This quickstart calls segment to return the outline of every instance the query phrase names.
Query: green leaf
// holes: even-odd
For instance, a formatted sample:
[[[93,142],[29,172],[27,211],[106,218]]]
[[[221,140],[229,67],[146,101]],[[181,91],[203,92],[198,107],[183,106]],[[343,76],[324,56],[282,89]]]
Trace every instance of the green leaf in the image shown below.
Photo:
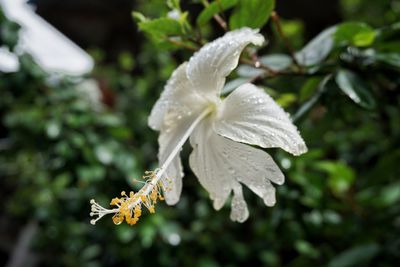
[[[338,26],[335,35],[335,40],[337,43],[346,45],[349,44],[361,47],[370,46],[374,42],[376,35],[376,31],[365,23],[350,22],[344,23]]]
[[[237,74],[241,77],[251,78],[259,76],[263,74],[264,72],[264,70],[247,65],[242,65],[237,68]]]
[[[179,22],[173,19],[169,18],[157,18],[159,19],[149,20],[143,21],[138,23],[140,29],[145,32],[149,34],[155,38],[160,40],[169,36],[178,36],[182,34],[182,30],[181,26]]]
[[[224,95],[229,93],[237,88],[242,85],[251,81],[251,78],[247,77],[243,78],[238,78],[231,81],[227,82],[222,90],[221,95]]]
[[[196,23],[199,25],[203,25],[207,23],[214,15],[222,11],[224,11],[235,6],[238,2],[238,0],[216,0],[206,7],[200,14],[197,18]]]
[[[280,71],[285,69],[289,67],[292,63],[292,59],[288,56],[284,54],[272,54],[270,55],[261,57],[260,60],[261,63],[267,66],[271,69],[276,71]]]
[[[355,174],[352,168],[343,163],[339,162],[321,161],[323,162],[316,163],[316,168],[324,171],[329,174],[329,178],[328,183],[331,190],[337,194],[342,194],[346,192],[350,188],[353,183],[355,179]]]
[[[175,9],[180,10],[180,0],[167,0],[166,2],[168,7],[171,9]]]
[[[374,31],[368,31],[366,32],[361,32],[357,34],[353,37],[353,42],[355,46],[361,47],[370,46],[374,41],[376,34]]]
[[[366,266],[365,264],[376,255],[379,251],[379,245],[375,243],[370,243],[372,244],[367,244],[351,248],[341,253],[335,257],[328,263],[327,267],[341,267],[362,266]]]
[[[289,106],[293,103],[297,101],[297,98],[295,94],[290,93],[286,93],[281,95],[280,96],[276,101],[281,107],[285,108]]]
[[[392,66],[395,67],[400,68],[400,54],[398,53],[379,53],[377,54],[376,54],[375,58],[382,62]]]
[[[289,67],[292,63],[292,61],[290,57],[286,55],[282,54],[271,54],[273,55],[264,56],[260,58],[260,63],[261,63],[266,66],[275,71],[280,71],[285,69]],[[242,77],[246,77],[253,78],[257,76],[259,76],[266,72],[265,71],[265,70],[251,66],[247,65],[240,65],[237,70],[237,74]]]
[[[0,43],[2,43],[12,49],[16,46],[18,42],[20,26],[16,23],[7,20],[1,23],[0,32]]]
[[[296,53],[296,58],[298,62],[302,65],[306,66],[315,65],[323,61],[330,53],[334,47],[334,40],[333,36],[336,30],[336,26],[331,26],[333,27],[328,28],[323,31],[308,43],[303,49]]]
[[[143,14],[139,12],[133,11],[132,14],[132,16],[138,23],[147,21],[148,20]]]
[[[382,189],[379,195],[379,201],[381,205],[387,207],[391,205],[394,205],[399,202],[400,198],[400,183],[398,182],[394,183],[393,183],[383,188]]]
[[[400,53],[400,41],[392,41],[388,42],[382,42],[374,44],[374,47],[381,52],[387,52]]]
[[[312,244],[305,240],[297,240],[294,244],[294,246],[299,253],[305,255],[312,258],[317,258],[319,254],[319,252]]]
[[[243,27],[262,28],[267,22],[275,6],[275,0],[248,0],[244,1],[239,1],[239,2],[230,18],[229,23],[231,29],[235,29]]]
[[[357,104],[363,107],[368,109],[372,109],[375,107],[376,103],[371,93],[368,85],[356,74],[349,70],[343,69],[338,71],[336,75],[335,80],[340,89],[351,99]]]
[[[301,103],[302,102],[311,97],[317,88],[322,79],[321,77],[312,77],[308,79],[307,79],[305,83],[302,86],[300,90],[300,95],[299,99]]]
[[[400,22],[397,22],[393,24],[379,29],[377,31],[376,41],[381,42],[385,42],[393,40],[397,40],[400,33]]]
[[[332,75],[330,74],[326,76],[319,82],[316,93],[299,108],[296,113],[292,116],[292,120],[295,121],[299,120],[302,117],[312,109],[318,102],[327,89],[329,85],[332,81]]]

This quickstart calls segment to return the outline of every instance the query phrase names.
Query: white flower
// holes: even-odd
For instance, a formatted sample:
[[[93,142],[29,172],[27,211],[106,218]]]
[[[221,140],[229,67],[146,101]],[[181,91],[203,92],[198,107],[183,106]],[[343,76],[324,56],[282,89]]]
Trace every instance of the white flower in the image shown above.
[[[158,170],[146,174],[144,187],[139,192],[121,193],[123,197],[113,199],[111,205],[118,206],[113,209],[105,209],[92,200],[92,216],[98,216],[90,222],[94,223],[106,214],[114,214],[113,221],[119,225],[124,219],[130,224],[135,224],[140,217],[142,204],[154,213],[154,203],[163,198],[160,194],[160,188],[164,193],[166,202],[172,206],[180,199],[183,173],[179,153],[188,137],[193,148],[190,158],[190,166],[202,185],[209,193],[215,209],[220,209],[233,191],[231,220],[242,222],[246,220],[249,214],[242,190],[242,183],[263,199],[266,206],[273,206],[275,202],[275,189],[271,183],[281,184],[285,181],[283,174],[270,156],[266,152],[241,143],[259,146],[263,148],[279,147],[295,155],[299,155],[307,151],[306,145],[286,113],[262,90],[251,84],[242,85],[224,99],[219,98],[225,79],[238,64],[240,53],[248,44],[261,45],[265,39],[255,30],[244,28],[228,33],[203,47],[188,62],[181,65],[174,71],[158,101],[153,108],[149,120],[149,125],[152,129],[160,131],[159,140],[159,162],[161,166]]]
[[[285,181],[283,174],[268,154],[263,151],[244,144],[256,145],[264,148],[279,147],[295,155],[299,155],[307,151],[306,145],[286,113],[262,90],[251,84],[242,85],[224,99],[219,98],[225,79],[237,65],[241,51],[249,44],[261,45],[265,39],[255,30],[244,28],[226,34],[222,37],[204,46],[187,62],[178,67],[172,75],[159,99],[153,108],[149,120],[149,125],[152,129],[160,131],[159,140],[159,163],[163,166],[169,156],[173,155],[172,163],[166,166],[160,181],[166,186],[168,182],[172,182],[165,194],[166,202],[171,205],[178,201],[181,193],[183,173],[179,153],[173,156],[176,146],[180,148],[189,133],[193,151],[190,157],[190,166],[202,185],[209,193],[215,209],[220,209],[233,191],[231,220],[242,222],[247,219],[249,213],[242,192],[242,183],[263,199],[266,206],[273,206],[275,202],[275,190],[271,183],[281,184]]]

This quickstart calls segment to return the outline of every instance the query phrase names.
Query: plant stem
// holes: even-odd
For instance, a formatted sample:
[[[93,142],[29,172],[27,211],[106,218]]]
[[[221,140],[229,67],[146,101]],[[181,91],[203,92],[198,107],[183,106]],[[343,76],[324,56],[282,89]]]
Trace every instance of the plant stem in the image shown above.
[[[213,15],[214,20],[219,24],[222,29],[226,32],[229,30],[226,22],[219,14],[214,14],[216,15]],[[208,7],[210,5],[208,1],[207,0],[203,0],[202,2],[205,7]],[[217,1],[219,5],[219,7],[221,7],[220,3],[218,2],[220,1]]]
[[[180,41],[175,40],[170,38],[166,38],[165,40],[170,43],[184,48],[192,51],[197,51],[198,49],[198,48],[187,44]]]
[[[284,33],[282,27],[280,20],[280,18],[276,11],[273,11],[271,15],[271,18],[275,25],[278,32],[278,33],[282,39],[292,59],[294,64],[298,67],[300,71],[302,71],[302,67],[297,60],[295,56],[295,52],[289,40]]]

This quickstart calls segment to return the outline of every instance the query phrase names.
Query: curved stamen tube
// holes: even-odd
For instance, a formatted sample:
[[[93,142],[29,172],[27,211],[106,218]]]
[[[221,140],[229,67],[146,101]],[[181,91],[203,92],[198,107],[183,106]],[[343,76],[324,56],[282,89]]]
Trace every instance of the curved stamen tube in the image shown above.
[[[146,172],[143,178],[147,179],[146,183],[139,191],[135,193],[131,191],[128,197],[124,191],[121,194],[121,198],[114,198],[109,205],[114,205],[118,208],[111,209],[107,209],[101,206],[92,199],[90,202],[92,204],[90,216],[97,216],[97,218],[91,220],[91,224],[94,224],[104,216],[108,214],[114,214],[113,221],[116,224],[121,224],[125,219],[127,223],[133,225],[137,222],[141,214],[141,206],[144,205],[151,213],[155,212],[154,206],[158,199],[163,200],[160,190],[168,190],[168,188],[164,188],[160,181],[166,170],[196,127],[202,119],[209,115],[213,108],[209,107],[202,112],[199,115],[188,128],[176,146],[159,169]]]

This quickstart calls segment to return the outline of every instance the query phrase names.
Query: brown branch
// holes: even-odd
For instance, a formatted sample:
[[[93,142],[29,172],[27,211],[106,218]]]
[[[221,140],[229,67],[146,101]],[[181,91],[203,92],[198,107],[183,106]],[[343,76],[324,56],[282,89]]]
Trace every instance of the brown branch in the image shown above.
[[[216,21],[225,32],[229,31],[226,21],[218,14],[214,14],[216,15],[213,15],[214,20]],[[202,2],[205,7],[208,7],[210,5],[208,1],[207,0],[203,0]],[[221,8],[220,9],[221,11]]]
[[[192,46],[180,41],[169,38],[166,38],[165,40],[170,43],[184,48],[192,51],[198,51],[199,49],[199,48]]]
[[[249,59],[244,58],[240,58],[240,63],[244,64],[249,65],[258,69],[264,70],[264,73],[253,78],[256,80],[262,77],[263,78],[272,78],[280,76],[302,76],[306,77],[315,76],[323,76],[329,74],[333,72],[325,71],[321,71],[310,73],[308,73],[298,69],[294,70],[276,70],[272,69],[268,66],[263,64],[258,61],[254,61]]]
[[[241,57],[240,62],[247,65],[250,65],[256,68],[264,70],[269,77],[271,77],[275,76],[279,74],[278,72],[263,64],[259,61],[260,60],[254,61],[249,59],[243,58],[242,59]]]
[[[303,71],[302,67],[297,60],[295,56],[295,52],[289,40],[283,31],[279,16],[276,11],[273,11],[271,14],[271,18],[273,22],[274,22],[278,33],[282,39],[292,59],[294,64],[301,70],[299,71]]]

